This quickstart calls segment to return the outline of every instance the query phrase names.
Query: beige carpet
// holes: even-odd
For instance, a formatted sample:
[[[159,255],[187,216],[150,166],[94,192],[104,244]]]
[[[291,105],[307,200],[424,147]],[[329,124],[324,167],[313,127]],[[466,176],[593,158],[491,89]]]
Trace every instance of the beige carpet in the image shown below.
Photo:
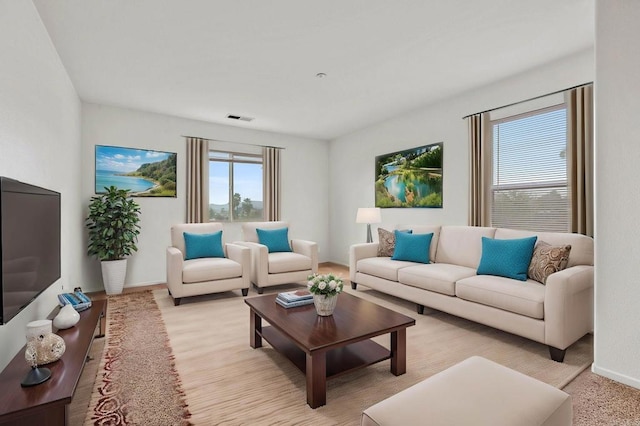
[[[569,382],[592,362],[592,336],[586,336],[568,349],[564,364],[550,361],[546,346],[538,343],[439,312],[426,315],[417,315],[414,304],[369,290],[348,291],[351,293],[416,318],[416,326],[409,328],[407,334],[407,374],[397,377],[390,374],[388,361],[328,381],[327,405],[314,410],[306,405],[305,380],[303,374],[286,359],[278,354],[267,344],[261,350],[249,347],[249,309],[238,292],[183,299],[181,306],[175,307],[166,290],[156,290],[154,294],[164,320],[193,423],[201,425],[279,424],[332,425],[358,425],[363,409],[473,355],[479,355],[560,388]],[[378,343],[389,346],[389,336],[375,338]],[[279,287],[271,291],[283,291],[294,287]]]

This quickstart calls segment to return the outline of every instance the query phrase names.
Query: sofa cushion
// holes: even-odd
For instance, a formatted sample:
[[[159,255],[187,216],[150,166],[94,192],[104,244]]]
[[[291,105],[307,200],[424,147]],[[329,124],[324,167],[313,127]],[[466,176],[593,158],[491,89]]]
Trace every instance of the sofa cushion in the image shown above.
[[[436,263],[444,263],[464,266],[476,269],[479,263],[482,252],[481,236],[493,238],[495,233],[495,228],[463,226],[444,226],[441,228],[436,255]]]
[[[426,225],[405,225],[401,224],[396,226],[395,230],[410,230],[414,234],[425,234],[432,233],[433,235],[430,248],[430,254],[429,258],[431,263],[435,262],[441,226]]]
[[[545,284],[548,276],[554,273],[565,269],[567,265],[571,249],[571,245],[553,246],[543,241],[539,241],[536,245],[528,271],[528,276],[532,279]]]
[[[240,264],[232,260],[225,258],[198,258],[200,259],[185,260],[182,273],[184,283],[195,283],[241,277],[243,272]]]
[[[382,228],[378,228],[378,245],[377,256],[382,257],[389,257],[393,256],[395,245],[396,238],[395,237],[395,233]],[[411,233],[413,232],[409,229],[401,231]]]
[[[272,274],[279,273],[308,270],[312,268],[312,263],[311,258],[294,252],[277,252],[268,254],[268,273]]]
[[[482,256],[477,271],[478,275],[494,275],[515,279],[526,282],[528,269],[532,256],[537,237],[536,236],[519,239],[498,240],[482,237]]]
[[[269,253],[278,252],[292,252],[288,238],[288,228],[284,228],[276,229],[263,229],[257,228],[256,230],[260,244],[267,246]]]
[[[413,262],[400,261],[392,260],[387,257],[373,257],[359,260],[356,265],[357,270],[358,272],[394,281],[398,281],[398,270],[407,267],[417,265]]]
[[[433,235],[432,233],[426,234],[412,234],[397,230],[394,231],[396,242],[394,252],[391,258],[393,260],[410,261],[428,264],[430,247]]]
[[[183,233],[185,244],[185,260],[200,258],[219,257],[225,257],[222,245],[222,231],[217,231],[219,232],[202,234],[185,232]]]
[[[567,268],[577,265],[594,265],[594,242],[593,238],[582,234],[562,232],[536,232],[520,230],[515,230],[503,228],[496,229],[495,238],[500,239],[521,238],[536,235],[539,241],[544,241],[554,246],[565,245],[571,245],[572,247],[567,266]]]
[[[412,266],[403,268],[398,271],[398,281],[403,284],[436,292],[451,296],[455,296],[455,284],[458,280],[476,275],[475,269],[456,265],[432,263],[434,264]]]
[[[524,282],[502,277],[486,275],[478,275],[457,281],[455,293],[458,298],[490,306],[537,319],[544,319],[544,306],[545,286],[533,280],[528,280]]]

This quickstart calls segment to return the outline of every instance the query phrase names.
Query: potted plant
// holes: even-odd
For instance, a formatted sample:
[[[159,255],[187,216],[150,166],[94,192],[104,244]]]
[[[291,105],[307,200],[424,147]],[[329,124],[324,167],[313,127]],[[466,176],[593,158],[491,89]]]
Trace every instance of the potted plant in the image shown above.
[[[128,191],[111,186],[104,189],[108,192],[91,197],[89,208],[89,214],[85,222],[89,232],[88,255],[97,257],[101,263],[104,286],[107,294],[117,294],[122,292],[126,273],[126,257],[137,251],[136,241],[140,231],[139,220],[140,206],[128,196]]]

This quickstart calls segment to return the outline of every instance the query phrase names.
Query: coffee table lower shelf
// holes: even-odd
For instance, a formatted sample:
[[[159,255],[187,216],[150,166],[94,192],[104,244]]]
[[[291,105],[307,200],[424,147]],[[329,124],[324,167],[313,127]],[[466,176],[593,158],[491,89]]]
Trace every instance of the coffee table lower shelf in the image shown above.
[[[391,358],[391,352],[386,348],[371,340],[363,340],[349,345],[330,349],[326,354],[326,378],[332,378]],[[306,353],[301,349],[292,341],[278,330],[270,325],[262,328],[261,336],[278,352],[285,356],[302,372],[306,374]]]

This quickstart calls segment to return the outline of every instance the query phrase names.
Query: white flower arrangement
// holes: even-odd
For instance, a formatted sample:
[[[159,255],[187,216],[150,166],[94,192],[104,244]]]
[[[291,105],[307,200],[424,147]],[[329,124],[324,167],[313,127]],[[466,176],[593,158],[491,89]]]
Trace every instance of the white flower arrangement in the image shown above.
[[[328,296],[335,296],[343,291],[343,280],[339,277],[332,274],[327,274],[323,275],[319,274],[313,274],[308,276],[308,281],[307,286],[310,292],[314,294]]]

